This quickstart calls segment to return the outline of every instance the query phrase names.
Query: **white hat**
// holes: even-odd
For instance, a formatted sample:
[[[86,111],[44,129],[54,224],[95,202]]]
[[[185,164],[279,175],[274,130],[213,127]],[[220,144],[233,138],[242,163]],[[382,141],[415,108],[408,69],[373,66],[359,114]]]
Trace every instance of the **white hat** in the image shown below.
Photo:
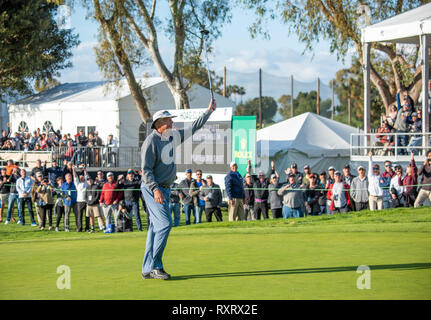
[[[230,167],[234,166],[232,165],[236,165],[238,164],[234,161],[233,160],[230,164]]]
[[[172,118],[177,116],[172,115],[169,111],[165,110],[159,110],[161,111],[157,111],[153,116],[153,122],[151,126],[152,129],[154,129],[154,125],[158,119],[165,118]]]

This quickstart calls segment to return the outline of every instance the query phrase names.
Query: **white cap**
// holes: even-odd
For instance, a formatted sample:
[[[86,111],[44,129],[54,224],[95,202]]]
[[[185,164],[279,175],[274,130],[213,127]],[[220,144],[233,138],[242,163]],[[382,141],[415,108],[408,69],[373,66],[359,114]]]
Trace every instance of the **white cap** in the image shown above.
[[[232,165],[236,165],[238,164],[234,161],[233,160],[230,164],[230,167],[234,166]]]
[[[159,110],[161,111],[157,111],[153,116],[153,122],[151,128],[154,129],[154,125],[158,119],[167,118],[172,118],[177,116],[172,115],[169,111],[165,110]]]

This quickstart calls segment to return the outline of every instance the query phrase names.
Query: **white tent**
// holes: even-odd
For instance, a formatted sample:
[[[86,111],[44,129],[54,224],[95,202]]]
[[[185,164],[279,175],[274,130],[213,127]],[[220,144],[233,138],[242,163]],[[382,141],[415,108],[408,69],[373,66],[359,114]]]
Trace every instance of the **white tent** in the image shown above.
[[[370,26],[363,29],[362,34],[362,42],[366,43],[377,42],[386,42],[411,43],[420,44],[420,35],[426,35],[428,39],[430,39],[431,29],[431,3],[430,3],[403,13]]]
[[[298,169],[302,171],[304,165],[309,164],[313,172],[326,171],[329,166],[334,166],[340,171],[345,165],[350,162],[350,133],[358,133],[358,129],[330,119],[308,112],[278,123],[257,132],[257,143],[258,153],[266,160],[268,155],[270,160],[274,160],[277,171],[280,175],[282,182],[285,178],[284,170],[294,162],[298,165]]]

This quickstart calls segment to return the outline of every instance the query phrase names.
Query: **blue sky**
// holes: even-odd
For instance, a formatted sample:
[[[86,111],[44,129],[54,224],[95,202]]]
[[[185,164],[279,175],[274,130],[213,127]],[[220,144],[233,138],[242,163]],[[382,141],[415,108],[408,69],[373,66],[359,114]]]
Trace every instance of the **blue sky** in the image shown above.
[[[314,82],[318,76],[325,83],[335,77],[336,71],[346,66],[341,61],[337,61],[336,54],[329,54],[329,44],[325,41],[316,44],[314,52],[302,54],[305,45],[299,43],[295,35],[288,35],[287,27],[278,21],[270,22],[267,27],[271,36],[271,40],[261,39],[251,39],[248,31],[248,27],[252,21],[253,17],[252,13],[239,9],[234,9],[232,16],[232,23],[225,26],[222,31],[222,35],[214,44],[214,53],[209,57],[214,69],[221,74],[224,65],[229,70],[246,73],[256,73],[260,67],[265,72],[273,75],[289,77],[292,73],[297,80],[305,82]],[[79,36],[81,44],[73,50],[73,67],[62,71],[60,79],[61,83],[70,82],[93,81],[104,79],[96,64],[93,48],[97,41],[97,24],[90,20],[85,19],[86,10],[78,7],[73,10],[70,21],[70,25]],[[172,57],[172,50],[168,39],[159,33],[160,41],[160,50],[168,65],[171,65]],[[153,68],[144,70],[156,76],[157,74]],[[168,7],[159,7],[165,13]],[[346,58],[346,64],[350,64],[350,58]]]

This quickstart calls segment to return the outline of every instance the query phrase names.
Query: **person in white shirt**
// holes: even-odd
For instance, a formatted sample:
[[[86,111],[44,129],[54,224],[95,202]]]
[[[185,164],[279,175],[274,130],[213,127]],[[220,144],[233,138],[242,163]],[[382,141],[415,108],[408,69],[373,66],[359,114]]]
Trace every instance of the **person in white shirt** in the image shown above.
[[[31,220],[31,226],[37,226],[35,221],[34,216],[32,205],[31,195],[31,191],[33,184],[33,180],[27,176],[25,169],[21,169],[20,173],[21,177],[17,180],[16,185],[16,189],[18,193],[18,213],[19,219],[18,224],[25,225],[25,216],[24,212],[25,208],[24,207],[26,203]]]
[[[383,210],[383,190],[380,186],[379,179],[380,181],[380,168],[378,164],[373,164],[372,159],[372,152],[369,152],[369,161],[368,176],[369,184],[368,188],[369,194],[369,207],[371,211],[376,210]]]
[[[87,178],[88,175],[84,165],[82,165],[83,171],[83,175],[78,176],[76,172],[76,167],[74,164],[72,168],[73,172],[74,183],[77,191],[77,205],[78,215],[77,228],[77,232],[82,232],[84,212],[86,209],[86,191],[88,187]],[[87,218],[85,214],[86,220],[86,227],[85,231],[89,231],[89,217]]]

